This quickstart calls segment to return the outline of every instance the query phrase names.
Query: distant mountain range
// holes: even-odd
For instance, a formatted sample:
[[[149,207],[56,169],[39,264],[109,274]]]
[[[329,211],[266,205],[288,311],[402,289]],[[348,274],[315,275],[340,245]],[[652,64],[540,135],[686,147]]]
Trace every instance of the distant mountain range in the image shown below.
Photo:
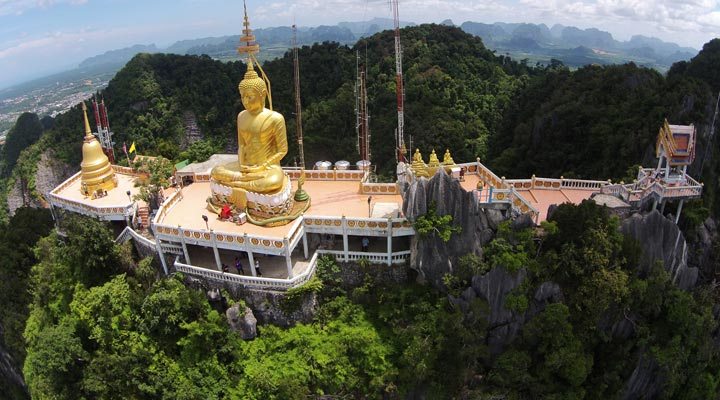
[[[572,67],[577,67],[591,63],[612,64],[632,61],[640,65],[651,67],[664,71],[675,62],[692,58],[698,51],[692,48],[684,47],[655,38],[638,35],[634,36],[628,41],[618,41],[608,32],[594,28],[582,29],[571,26],[555,25],[550,28],[544,24],[498,22],[491,24],[464,21],[459,27],[466,32],[481,37],[487,47],[500,53],[506,53],[516,59],[525,59],[533,63],[548,64],[553,57]],[[127,61],[140,52],[159,52],[196,55],[205,54],[218,59],[238,59],[236,49],[240,35],[231,35],[179,41],[164,49],[160,49],[153,45],[137,45],[123,49],[110,51],[83,61],[81,67],[96,66],[104,63],[113,64]],[[332,41],[344,44],[353,44],[359,39],[394,27],[391,19],[376,18],[362,22],[341,22],[336,25],[298,28],[297,37],[298,45],[309,45],[316,42]],[[254,30],[255,35],[263,50],[260,54],[265,60],[281,56],[292,44],[292,29],[288,27],[272,27]],[[415,26],[413,22],[401,22],[401,26]],[[444,20],[443,25],[454,25],[451,20]]]
[[[610,33],[595,28],[581,29],[571,26],[555,25],[550,28],[544,24],[498,22],[491,24],[464,22],[459,27],[466,32],[481,37],[486,47],[500,54],[504,53],[518,60],[526,59],[528,63],[549,64],[554,58],[571,67],[578,67],[588,64],[621,64],[630,61],[665,72],[674,62],[690,59],[699,52],[695,49],[681,46],[655,38],[637,35],[624,42],[615,40]],[[87,59],[80,63],[78,69],[39,79],[37,82],[61,80],[69,74],[76,75],[87,69],[109,73],[114,73],[139,52],[154,53],[158,52],[195,55],[206,54],[216,59],[227,60],[239,59],[236,50],[240,35],[218,36],[178,41],[166,48],[159,48],[155,45],[137,45],[107,52]],[[309,45],[316,42],[332,41],[352,45],[359,39],[393,27],[393,19],[375,18],[369,21],[355,22],[341,22],[334,26],[298,27],[297,38],[299,45]],[[261,45],[260,59],[265,60],[281,56],[292,44],[292,29],[288,27],[272,27],[254,30],[257,40]],[[31,81],[0,91],[0,98],[5,98],[32,87],[36,81]],[[413,22],[401,22],[401,26],[415,26]],[[445,20],[442,25],[456,25],[450,20]]]
[[[550,29],[544,24],[516,23],[501,23],[487,24],[472,22],[465,22],[459,27],[467,32],[481,37],[488,48],[500,51],[526,52],[529,54],[554,56],[567,64],[575,66],[587,64],[587,62],[562,59],[573,54],[584,54],[599,63],[606,64],[618,59],[637,62],[643,65],[664,69],[678,61],[691,59],[699,51],[689,47],[682,47],[674,43],[665,42],[657,38],[638,35],[634,36],[628,41],[616,41],[610,33],[593,28],[583,30],[571,26],[555,25]]]

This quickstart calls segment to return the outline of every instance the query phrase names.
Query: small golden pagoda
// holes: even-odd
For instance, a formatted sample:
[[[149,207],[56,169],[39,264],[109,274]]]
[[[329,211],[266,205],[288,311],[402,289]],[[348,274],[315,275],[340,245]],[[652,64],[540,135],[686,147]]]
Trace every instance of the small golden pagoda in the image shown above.
[[[101,145],[91,131],[87,115],[87,108],[83,101],[82,106],[84,116],[85,134],[82,150],[83,159],[81,165],[81,189],[82,193],[88,196],[101,194],[105,191],[113,189],[117,186],[117,179],[112,168],[107,156],[103,151]]]

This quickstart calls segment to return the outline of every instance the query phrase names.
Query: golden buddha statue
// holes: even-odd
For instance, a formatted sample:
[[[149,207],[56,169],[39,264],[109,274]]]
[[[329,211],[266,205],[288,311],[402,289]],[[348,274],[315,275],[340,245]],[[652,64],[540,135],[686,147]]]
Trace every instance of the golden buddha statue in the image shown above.
[[[437,171],[440,166],[440,163],[436,153],[434,149],[433,149],[430,155],[427,167],[427,171],[429,175],[430,176],[434,175]]]
[[[411,166],[411,169],[416,177],[427,177],[429,176],[427,172],[427,167],[425,163],[422,158],[422,156],[418,148],[413,155],[413,158]]]
[[[228,201],[240,209],[246,208],[248,192],[262,194],[273,194],[281,191],[287,183],[285,175],[280,166],[280,161],[286,154],[288,150],[285,121],[280,113],[265,108],[265,103],[268,93],[266,83],[254,70],[252,60],[249,60],[244,78],[238,87],[245,110],[239,113],[237,120],[238,150],[238,161],[214,167],[210,174],[216,183],[232,188],[232,193],[228,197]]]
[[[449,149],[446,149],[446,151],[444,155],[442,164],[445,166],[451,166],[455,165],[455,163],[450,153]]]
[[[83,101],[82,106],[84,117],[85,136],[82,148],[81,177],[81,191],[84,195],[89,196],[103,195],[107,190],[111,190],[117,186],[117,179],[107,156],[103,151],[100,143],[91,131],[87,115],[87,108]]]

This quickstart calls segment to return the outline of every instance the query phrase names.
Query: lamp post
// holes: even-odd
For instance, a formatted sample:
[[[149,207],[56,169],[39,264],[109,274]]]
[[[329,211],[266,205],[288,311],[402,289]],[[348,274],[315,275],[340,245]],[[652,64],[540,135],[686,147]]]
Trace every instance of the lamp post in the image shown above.
[[[132,191],[128,190],[126,191],[126,195],[127,195],[129,200],[132,201],[131,192]]]
[[[208,219],[207,215],[202,215],[202,219],[203,219],[206,225],[206,229],[209,230]]]

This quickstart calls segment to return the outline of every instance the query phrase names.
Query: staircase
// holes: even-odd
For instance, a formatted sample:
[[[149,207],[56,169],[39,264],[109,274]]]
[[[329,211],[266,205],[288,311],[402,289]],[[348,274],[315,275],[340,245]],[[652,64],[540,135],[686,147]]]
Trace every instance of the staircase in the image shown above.
[[[149,217],[150,211],[149,213],[149,208],[146,204],[145,206],[142,206],[138,207],[138,218],[140,219],[140,223],[141,227],[147,229],[149,226]]]

